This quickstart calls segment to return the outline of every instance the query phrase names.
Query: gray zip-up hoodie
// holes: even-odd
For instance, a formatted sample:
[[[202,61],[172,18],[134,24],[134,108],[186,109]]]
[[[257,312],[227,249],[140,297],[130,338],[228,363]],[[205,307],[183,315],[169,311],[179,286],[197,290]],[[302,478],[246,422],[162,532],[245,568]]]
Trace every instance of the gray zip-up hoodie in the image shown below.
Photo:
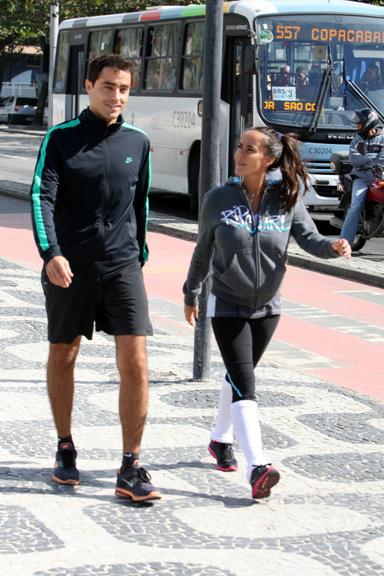
[[[365,138],[358,134],[355,135],[350,145],[349,161],[353,168],[351,174],[363,179],[367,181],[369,184],[372,183],[375,177],[373,171],[373,167],[379,164],[384,165],[384,134],[381,131],[371,138]],[[362,144],[365,145],[366,152],[363,154],[359,151]]]
[[[287,259],[287,248],[291,233],[300,247],[317,257],[330,258],[338,256],[331,246],[332,241],[319,234],[304,205],[301,194],[295,206],[289,210],[283,210],[278,188],[275,184],[267,185],[261,202],[257,224],[239,178],[231,178],[227,183],[208,192],[204,199],[201,214],[199,233],[186,281],[183,288],[185,305],[196,305],[202,283],[208,274],[212,262],[212,293],[224,301],[237,306],[244,306],[252,310],[258,310],[270,303],[272,315],[280,313],[280,299],[276,297],[285,274]]]

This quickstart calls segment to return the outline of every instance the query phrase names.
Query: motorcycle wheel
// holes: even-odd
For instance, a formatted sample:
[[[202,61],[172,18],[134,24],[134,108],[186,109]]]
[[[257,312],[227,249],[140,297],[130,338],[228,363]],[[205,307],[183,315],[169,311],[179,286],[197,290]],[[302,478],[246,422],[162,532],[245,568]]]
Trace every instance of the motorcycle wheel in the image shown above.
[[[357,235],[352,243],[352,245],[351,247],[353,252],[356,252],[360,250],[366,244],[366,240],[363,236]]]

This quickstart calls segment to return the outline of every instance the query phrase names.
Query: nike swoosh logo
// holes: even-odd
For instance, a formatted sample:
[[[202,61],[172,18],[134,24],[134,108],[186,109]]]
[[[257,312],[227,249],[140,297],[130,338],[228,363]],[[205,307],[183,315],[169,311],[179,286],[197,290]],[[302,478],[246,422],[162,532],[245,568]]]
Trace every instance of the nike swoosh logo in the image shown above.
[[[132,161],[133,160],[132,157],[127,157],[125,161],[126,164],[130,164]]]
[[[132,481],[131,481],[124,479],[124,484],[128,485],[127,486],[132,488],[134,486],[134,482]]]

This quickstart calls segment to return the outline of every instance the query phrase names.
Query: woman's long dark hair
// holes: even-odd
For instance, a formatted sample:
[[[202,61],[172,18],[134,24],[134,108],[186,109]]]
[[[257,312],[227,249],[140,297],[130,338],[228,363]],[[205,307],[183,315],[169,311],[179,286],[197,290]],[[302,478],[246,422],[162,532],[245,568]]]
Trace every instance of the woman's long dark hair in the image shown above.
[[[309,188],[309,177],[303,164],[300,157],[299,146],[297,135],[293,133],[281,134],[270,128],[264,127],[257,127],[252,129],[264,134],[264,145],[268,156],[275,159],[269,170],[279,168],[282,175],[282,183],[280,187],[281,197],[284,203],[282,208],[287,209],[292,208],[297,202],[300,185],[303,184],[305,194]]]

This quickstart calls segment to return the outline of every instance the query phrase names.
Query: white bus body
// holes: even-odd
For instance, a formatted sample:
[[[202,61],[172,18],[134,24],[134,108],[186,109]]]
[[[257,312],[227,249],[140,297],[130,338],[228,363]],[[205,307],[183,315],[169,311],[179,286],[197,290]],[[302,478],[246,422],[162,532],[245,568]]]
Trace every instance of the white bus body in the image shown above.
[[[333,152],[347,149],[355,131],[350,119],[355,108],[374,107],[382,114],[384,107],[384,30],[384,8],[345,0],[307,2],[303,1],[277,0],[269,2],[258,0],[224,2],[223,84],[221,111],[221,174],[223,182],[233,171],[232,157],[241,129],[252,126],[270,126],[282,132],[297,132],[302,143],[302,157],[307,166],[314,189],[306,196],[306,203],[312,210],[331,211],[338,203],[336,188],[337,181],[330,168],[330,157]],[[92,56],[114,51],[132,59],[136,63],[137,83],[132,91],[125,116],[125,120],[147,132],[152,145],[152,190],[189,195],[196,205],[200,156],[204,21],[205,7],[201,5],[163,7],[142,12],[74,19],[61,22],[56,62],[53,96],[53,123],[59,123],[72,117],[87,105],[88,100],[83,88],[86,65]],[[200,84],[186,86],[187,71],[194,56],[200,68]],[[381,79],[376,86],[365,88],[363,78],[368,66],[377,66]],[[289,79],[281,81],[278,75],[285,64],[290,68]],[[166,64],[172,70],[171,83],[166,85]],[[303,70],[303,83],[298,83],[298,67]],[[153,84],[156,72],[161,79],[158,85]]]

